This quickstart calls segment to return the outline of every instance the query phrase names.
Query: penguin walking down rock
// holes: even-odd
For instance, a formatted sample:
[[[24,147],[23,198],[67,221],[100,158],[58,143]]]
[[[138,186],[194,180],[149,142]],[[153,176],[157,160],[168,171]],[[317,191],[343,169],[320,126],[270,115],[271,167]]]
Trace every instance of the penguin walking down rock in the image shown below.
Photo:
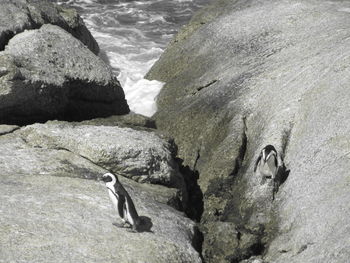
[[[119,181],[117,176],[111,173],[107,173],[102,176],[102,180],[106,183],[106,186],[108,190],[110,198],[124,224],[129,224],[132,228],[134,232],[138,232],[138,229],[141,223],[141,220],[137,212],[134,204],[129,194],[128,193]]]
[[[266,145],[261,151],[260,154],[255,163],[254,170],[254,172],[259,172],[262,178],[261,180],[261,184],[265,183],[267,179],[272,179],[273,183],[273,199],[274,201],[274,197],[278,190],[279,184],[279,173],[281,172],[280,168],[284,166],[283,161],[280,155],[277,151],[274,146],[270,145]]]

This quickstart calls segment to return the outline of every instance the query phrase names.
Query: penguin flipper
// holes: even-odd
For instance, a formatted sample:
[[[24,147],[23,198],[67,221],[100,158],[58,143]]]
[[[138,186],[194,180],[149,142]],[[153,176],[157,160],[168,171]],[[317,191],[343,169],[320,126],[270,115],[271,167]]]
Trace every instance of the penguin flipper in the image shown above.
[[[255,162],[254,168],[254,172],[256,172],[257,167],[262,157],[262,153],[260,153],[260,154],[256,161]]]
[[[118,213],[121,218],[124,218],[124,209],[125,201],[125,197],[121,195],[119,195],[118,208]]]

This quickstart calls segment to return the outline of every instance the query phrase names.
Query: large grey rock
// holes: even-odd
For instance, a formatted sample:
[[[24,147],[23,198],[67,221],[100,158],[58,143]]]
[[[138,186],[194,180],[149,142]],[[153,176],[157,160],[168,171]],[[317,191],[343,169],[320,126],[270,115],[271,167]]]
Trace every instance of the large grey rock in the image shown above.
[[[107,65],[80,42],[61,28],[51,25],[44,25],[38,30],[32,30],[24,32],[13,37],[4,51],[0,53],[0,123],[27,123],[55,118],[62,119],[84,119],[107,116],[115,114],[124,114],[130,112],[125,100],[124,93],[118,82]]]
[[[172,194],[172,190],[160,185],[140,184],[125,178],[120,177],[121,181],[134,200],[136,208],[147,224],[145,231],[149,229],[153,232],[129,233],[127,229],[114,227],[113,222],[121,223],[117,216],[108,197],[104,184],[93,179],[99,178],[106,170],[94,164],[85,158],[62,149],[47,149],[29,146],[20,136],[20,130],[0,136],[0,248],[0,262],[112,262],[130,263],[143,262],[168,262],[172,263],[201,262],[198,252],[191,246],[197,242],[197,233],[195,224],[181,213],[166,205]]]
[[[158,98],[157,127],[173,136],[179,147],[179,157],[194,171],[199,173],[199,184],[204,194],[204,211],[201,222],[204,234],[203,253],[206,262],[238,262],[254,255],[264,255],[257,260],[269,262],[347,262],[350,255],[350,231],[348,218],[350,213],[349,158],[350,111],[348,104],[349,98],[349,43],[350,3],[345,1],[286,1],[268,0],[238,1],[220,0],[203,10],[181,31],[149,73],[147,77],[167,82]],[[253,172],[254,163],[261,148],[272,143],[281,153],[290,172],[286,182],[280,186],[276,199],[272,201],[271,181],[261,185],[261,177]],[[242,246],[242,239],[248,241]]]
[[[96,41],[86,27],[83,21],[74,9],[67,9],[45,0],[1,0],[0,19],[0,50],[3,50],[8,41],[15,35],[22,32],[27,29],[37,29],[46,24],[53,24],[61,27],[85,44],[90,50],[96,54],[99,54],[99,48]]]
[[[51,149],[66,149],[89,160],[98,165],[115,173],[121,174],[134,180],[140,182],[156,183],[171,186],[183,187],[183,180],[181,175],[173,158],[172,147],[171,143],[163,139],[153,132],[139,131],[129,128],[125,128],[109,126],[100,126],[80,124],[79,123],[73,124],[66,122],[51,121],[44,124],[36,124],[28,126],[22,129],[21,133],[26,142],[35,147],[41,147]]]
[[[1,144],[0,147],[0,160],[1,174],[32,175],[45,175],[96,180],[107,171],[107,170],[78,155],[63,149],[48,149],[36,147],[32,147],[21,137],[21,131],[17,131],[0,137]],[[173,188],[167,188],[159,185],[143,184],[138,184],[130,180],[123,177],[119,177],[121,182],[127,184],[127,187],[136,188],[145,195],[152,197],[155,200],[165,204],[173,205],[178,197],[178,190]]]

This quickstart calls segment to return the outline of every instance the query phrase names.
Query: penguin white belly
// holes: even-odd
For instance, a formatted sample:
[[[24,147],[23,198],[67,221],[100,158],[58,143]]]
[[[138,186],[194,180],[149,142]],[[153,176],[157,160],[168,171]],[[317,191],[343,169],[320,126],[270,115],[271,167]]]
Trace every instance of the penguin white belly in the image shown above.
[[[275,169],[274,165],[272,168],[270,164],[269,166],[269,161],[268,159],[267,163],[261,164],[260,168],[259,168],[261,175],[265,176],[266,177],[274,178],[275,174],[276,167]]]
[[[108,189],[109,196],[116,210],[118,210],[118,200],[117,196],[119,195],[113,193],[112,190]]]
[[[267,161],[267,165],[269,168],[269,169],[271,172],[272,179],[274,179],[276,175],[277,171],[277,167],[276,160],[274,156],[270,157]]]
[[[134,221],[130,213],[129,204],[127,199],[126,201],[124,213],[124,218],[132,225],[134,225]]]

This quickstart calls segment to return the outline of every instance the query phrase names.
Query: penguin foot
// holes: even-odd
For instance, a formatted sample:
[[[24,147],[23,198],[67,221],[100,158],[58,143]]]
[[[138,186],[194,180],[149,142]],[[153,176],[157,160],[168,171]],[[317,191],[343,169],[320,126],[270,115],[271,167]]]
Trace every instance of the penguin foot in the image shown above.
[[[125,228],[130,228],[131,226],[128,222],[124,222],[123,224]]]
[[[137,233],[139,232],[135,229],[132,229],[130,228],[126,230],[127,232],[132,233]]]
[[[121,224],[115,222],[111,224],[113,224],[113,225],[119,228],[125,228],[125,226],[126,228],[125,223]]]

